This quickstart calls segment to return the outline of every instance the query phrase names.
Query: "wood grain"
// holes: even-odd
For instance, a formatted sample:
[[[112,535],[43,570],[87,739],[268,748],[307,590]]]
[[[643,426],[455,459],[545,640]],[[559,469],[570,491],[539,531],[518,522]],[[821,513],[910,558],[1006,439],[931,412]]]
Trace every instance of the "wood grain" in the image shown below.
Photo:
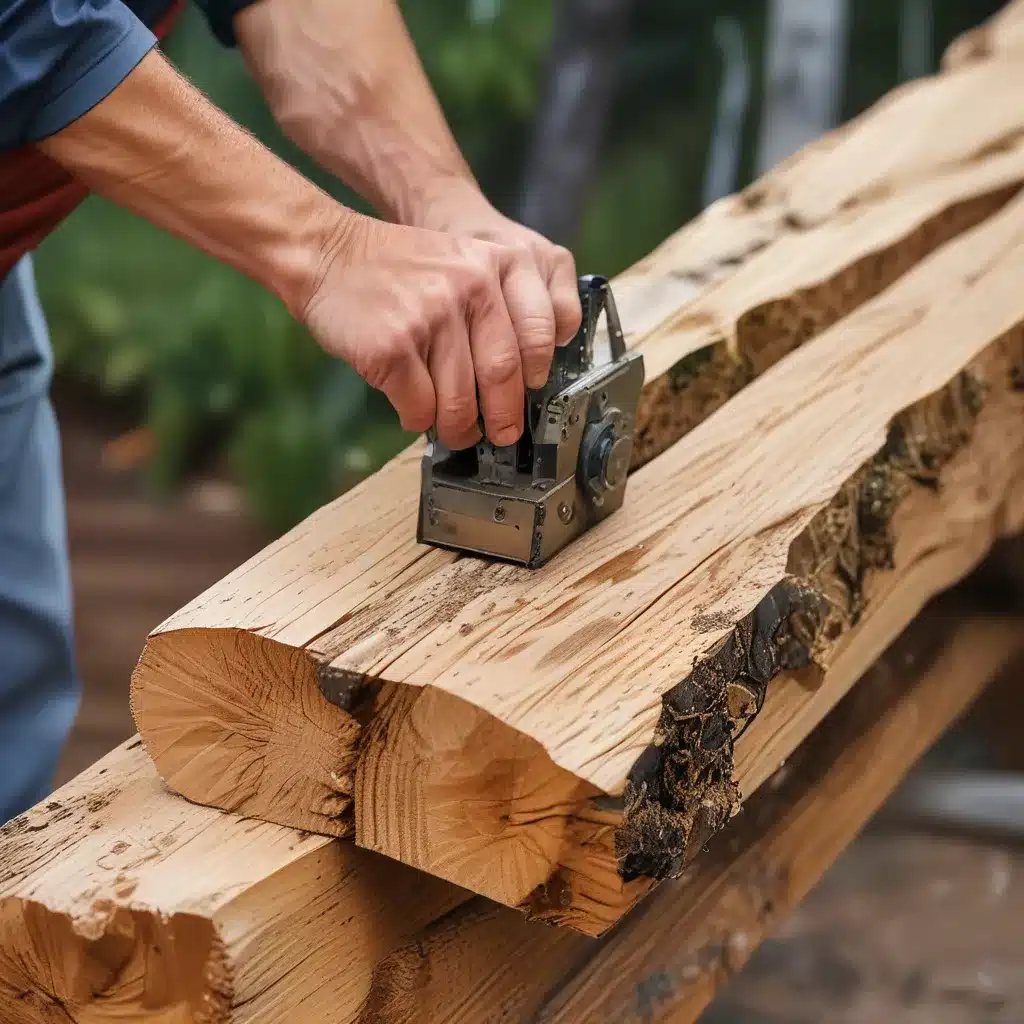
[[[1020,620],[960,622],[946,619],[949,632],[940,649],[928,637],[945,613],[933,619],[926,614],[916,621],[837,708],[743,814],[736,827],[679,879],[665,884],[642,911],[612,935],[595,958],[548,1001],[534,1020],[548,1024],[615,1020],[625,1022],[694,1022],[706,1005],[824,873],[916,761],[981,692],[987,678],[1024,669]]]
[[[718,205],[615,283],[625,320],[648,365],[637,462],[626,507],[536,573],[426,549],[411,540],[418,485],[414,451],[312,517],[173,617],[151,636],[132,683],[135,720],[164,779],[191,799],[329,834],[356,834],[357,841],[534,914],[600,932],[721,825],[863,671],[868,641],[851,633],[875,604],[875,644],[884,646],[930,595],[954,581],[1019,520],[1014,489],[1021,467],[1019,374],[1024,205],[1013,197],[1024,177],[1019,139],[1024,107],[990,97],[1019,95],[1024,63],[979,61],[899,91],[863,117],[784,164],[747,193]],[[769,654],[770,670],[724,680],[697,717],[671,709],[697,663],[713,674],[724,645],[729,656]],[[771,653],[779,630],[797,622],[812,632],[784,658]],[[863,531],[858,509],[882,483],[885,520]],[[841,673],[844,643],[861,651]]]
[[[1006,503],[1024,460],[1020,395],[1011,386],[1021,338],[1007,335],[1024,309],[993,325],[982,318],[999,312],[995,299],[1018,271],[1013,256],[1023,214],[1018,203],[911,272],[899,285],[845,320],[731,402],[680,450],[680,475],[695,481],[703,461],[708,491],[721,486],[725,464],[752,499],[733,510],[707,499],[708,552],[719,551],[718,575],[699,569],[706,555],[691,548],[695,512],[685,516],[668,485],[659,517],[647,519],[658,498],[653,485],[640,515],[624,509],[620,536],[603,557],[636,551],[630,573],[613,561],[623,578],[601,579],[591,595],[577,585],[601,562],[588,536],[566,553],[579,559],[575,577],[542,588],[517,569],[493,568],[490,586],[429,645],[429,655],[404,677],[432,685],[420,693],[385,691],[346,798],[362,784],[372,814],[359,838],[366,844],[516,903],[523,903],[561,867],[592,884],[597,867],[571,867],[574,848],[600,849],[595,838],[576,835],[581,801],[622,785],[584,777],[584,762],[560,774],[549,769],[561,725],[570,724],[588,754],[599,748],[600,736],[586,737],[587,720],[605,733],[624,704],[632,722],[649,717],[621,770],[623,778],[659,724],[660,698],[736,620],[737,593],[750,588],[740,611],[758,604],[778,582],[792,574],[791,551],[818,542],[814,523],[857,506],[865,469],[886,445],[886,401],[910,401],[902,432],[927,439],[947,396],[928,397],[934,386],[957,375],[977,352],[980,363],[971,370],[989,393],[962,446],[943,467],[948,484],[937,491],[910,479],[885,526],[894,539],[892,568],[876,568],[855,599],[882,604],[884,613],[871,619],[885,644],[932,593],[951,583],[980,559],[998,533],[1014,528],[1021,514]],[[744,452],[746,417],[772,418],[772,401],[785,410],[794,394],[804,395],[804,411],[777,418],[780,431],[816,432],[827,409],[836,434],[819,442],[822,493],[800,505],[758,508],[756,500],[792,502],[792,489],[778,486],[772,471],[780,460]],[[798,679],[780,691],[779,712],[753,721],[750,746],[758,758],[737,780],[747,793],[790,751],[872,659],[870,650],[813,695]],[[472,646],[477,629],[489,635],[500,622],[500,642],[526,645],[504,662],[531,657],[510,675],[509,700],[572,680],[577,708],[586,708],[589,719],[561,703],[565,717],[542,717],[551,704],[535,697],[532,719],[513,717],[518,706],[483,705],[491,716],[478,716],[468,700],[453,704],[448,698],[469,670],[487,668],[486,700],[500,696],[491,667],[502,654]],[[627,608],[632,600],[641,613],[605,655],[597,637],[565,666],[549,658],[567,637],[577,644],[593,604]],[[560,919],[584,928],[605,927],[646,889],[643,883],[617,891],[612,916],[595,925],[593,908],[580,915],[578,901],[556,906]],[[957,335],[927,367],[934,376],[921,378],[918,351],[955,308]],[[435,577],[405,591],[401,615],[436,607]],[[840,552],[828,537],[815,565],[797,575],[828,576]],[[559,606],[567,592],[575,607],[546,631],[533,625]],[[459,593],[458,575],[480,569],[465,559],[448,567],[447,595]],[[995,260],[987,287],[975,268],[1008,243],[1012,258]],[[650,688],[633,694],[621,685],[610,691],[602,681],[614,677],[643,680]],[[877,326],[906,322],[912,326],[889,336],[879,353]],[[416,673],[446,671],[446,643],[453,646],[449,679],[417,678]],[[844,368],[850,382],[845,433],[841,419]],[[393,639],[403,620],[385,617],[380,630]],[[635,475],[638,481],[676,453],[675,449]],[[729,435],[740,439],[714,458],[708,455]],[[859,395],[877,392],[885,399],[866,409]],[[899,609],[883,602],[897,581]],[[667,652],[651,645],[671,637],[682,637]],[[315,735],[303,725],[310,747],[305,757],[316,757]],[[673,567],[670,556],[692,559],[692,569]],[[467,616],[476,608],[485,609],[486,625]],[[855,359],[858,349],[872,354],[867,368]],[[796,463],[803,484],[814,473]],[[853,623],[838,621],[836,641]],[[517,726],[502,742],[502,722]],[[697,568],[691,586],[675,585]],[[599,821],[595,830],[607,836],[609,821]],[[788,440],[777,450],[799,452]]]
[[[282,1021],[310,999],[315,1007],[302,1021],[354,1021],[376,961],[397,942],[468,897],[453,886],[346,844],[193,805],[165,790],[136,736],[0,832],[0,1023],[9,1024],[56,1021],[154,1020],[208,1023]]]

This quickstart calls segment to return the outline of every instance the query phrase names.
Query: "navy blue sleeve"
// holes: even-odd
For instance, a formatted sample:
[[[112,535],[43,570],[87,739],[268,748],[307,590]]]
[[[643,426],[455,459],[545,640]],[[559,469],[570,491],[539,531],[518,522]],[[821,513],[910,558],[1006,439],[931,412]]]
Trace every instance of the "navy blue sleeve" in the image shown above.
[[[237,43],[233,27],[233,18],[239,11],[258,0],[196,0],[196,4],[205,16],[215,37],[226,47],[234,47]]]
[[[156,43],[154,35],[120,0],[0,0],[0,150],[11,149],[56,133],[92,108],[118,86]]]

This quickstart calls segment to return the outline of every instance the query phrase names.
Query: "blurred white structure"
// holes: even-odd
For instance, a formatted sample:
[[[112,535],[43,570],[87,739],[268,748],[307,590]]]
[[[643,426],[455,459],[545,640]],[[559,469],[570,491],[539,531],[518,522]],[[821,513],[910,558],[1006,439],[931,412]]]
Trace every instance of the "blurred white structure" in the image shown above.
[[[845,79],[849,8],[848,0],[770,0],[765,63],[765,84],[756,171],[762,173],[835,126],[839,117],[842,85]]]
[[[736,190],[738,186],[744,127],[749,99],[750,72],[743,31],[739,22],[734,17],[718,17],[714,23],[714,35],[722,60],[722,77],[717,106],[715,122],[703,186],[702,203],[705,207]]]
[[[902,0],[900,24],[900,62],[899,69],[900,79],[905,81],[924,76],[934,72],[933,58],[934,13],[932,0]]]

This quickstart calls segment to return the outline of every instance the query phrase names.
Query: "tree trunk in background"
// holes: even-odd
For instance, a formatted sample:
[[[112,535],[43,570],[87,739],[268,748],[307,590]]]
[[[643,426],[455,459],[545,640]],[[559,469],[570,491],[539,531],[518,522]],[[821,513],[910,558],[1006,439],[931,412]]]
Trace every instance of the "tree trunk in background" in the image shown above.
[[[933,0],[902,0],[900,24],[900,57],[899,74],[902,81],[918,78],[931,73],[934,69],[933,40],[934,26]]]
[[[707,206],[738,188],[744,126],[749,98],[750,71],[742,25],[734,17],[718,17],[714,23],[714,37],[722,58],[722,73],[715,121],[702,193],[702,206]]]
[[[835,126],[838,119],[842,85],[845,77],[848,10],[847,0],[771,0],[765,63],[765,91],[756,172],[762,173]]]
[[[590,185],[594,177],[603,134],[613,102],[620,60],[633,0],[563,0],[556,7],[554,32],[546,79],[535,123],[517,219],[561,244],[570,244],[580,228]]]

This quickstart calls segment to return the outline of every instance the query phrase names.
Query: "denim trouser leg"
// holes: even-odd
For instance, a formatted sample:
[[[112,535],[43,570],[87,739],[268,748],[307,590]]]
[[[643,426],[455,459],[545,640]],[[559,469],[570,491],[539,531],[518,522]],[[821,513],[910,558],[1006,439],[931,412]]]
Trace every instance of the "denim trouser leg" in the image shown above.
[[[48,794],[57,761],[78,708],[79,686],[74,664],[71,590],[68,564],[60,445],[55,417],[48,396],[51,368],[49,342],[35,290],[30,261],[26,257],[0,284],[0,824],[29,807]]]

